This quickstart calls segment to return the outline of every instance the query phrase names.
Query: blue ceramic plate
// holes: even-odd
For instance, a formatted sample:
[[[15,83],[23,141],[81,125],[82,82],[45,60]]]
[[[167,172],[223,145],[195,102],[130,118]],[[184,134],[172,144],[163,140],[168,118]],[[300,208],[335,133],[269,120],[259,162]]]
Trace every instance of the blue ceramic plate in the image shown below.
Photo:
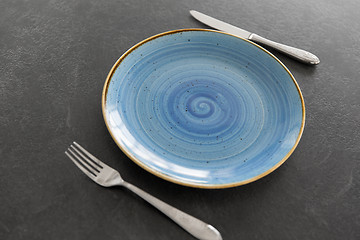
[[[287,68],[276,58],[266,50],[251,42],[231,35],[211,30],[197,29],[184,29],[163,33],[149,38],[139,43],[130,49],[115,63],[108,76],[103,90],[102,105],[105,122],[113,138],[124,153],[136,163],[153,174],[170,181],[187,186],[206,188],[221,188],[237,186],[257,180],[275,170],[291,155],[299,141],[304,127],[305,117],[304,101],[297,83]]]

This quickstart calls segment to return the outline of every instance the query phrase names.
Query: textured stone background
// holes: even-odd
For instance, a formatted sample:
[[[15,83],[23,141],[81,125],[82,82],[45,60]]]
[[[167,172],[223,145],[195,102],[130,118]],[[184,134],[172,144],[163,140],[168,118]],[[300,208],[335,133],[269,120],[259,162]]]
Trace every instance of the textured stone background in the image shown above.
[[[121,172],[124,178],[163,200],[217,227],[225,239],[360,239],[360,23],[360,0],[337,1],[323,0],[288,1],[284,0],[260,1],[227,0],[197,1],[134,0],[128,1],[103,0],[43,1],[38,0],[26,1],[0,0],[0,239],[192,239],[188,234],[142,200],[123,188],[103,189],[89,181],[64,155],[64,150],[74,140],[84,145],[93,153]],[[307,112],[306,127],[301,141],[294,153],[283,166],[265,178],[245,186],[222,190],[199,190],[176,185],[160,179],[141,169],[124,155],[112,140],[103,122],[101,110],[101,92],[107,74],[118,57],[134,44],[157,33],[180,28],[206,27],[189,16],[189,9],[195,9],[274,40],[311,51],[319,56],[322,62],[314,67],[303,65],[275,52],[295,76],[303,92]]]

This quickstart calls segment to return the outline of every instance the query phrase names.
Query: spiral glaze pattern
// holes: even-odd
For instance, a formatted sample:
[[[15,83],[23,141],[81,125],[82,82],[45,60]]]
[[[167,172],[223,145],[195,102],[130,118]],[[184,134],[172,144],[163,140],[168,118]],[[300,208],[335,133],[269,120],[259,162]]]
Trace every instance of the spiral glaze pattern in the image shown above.
[[[133,47],[116,63],[105,85],[103,100],[103,109],[105,121],[114,139],[125,153],[139,165],[163,178],[178,183],[196,187],[215,187],[239,185],[253,180],[275,168],[291,154],[300,139],[304,123],[304,106],[300,90],[288,70],[275,58],[257,46],[239,38],[214,31],[187,30],[167,33],[155,37]]]

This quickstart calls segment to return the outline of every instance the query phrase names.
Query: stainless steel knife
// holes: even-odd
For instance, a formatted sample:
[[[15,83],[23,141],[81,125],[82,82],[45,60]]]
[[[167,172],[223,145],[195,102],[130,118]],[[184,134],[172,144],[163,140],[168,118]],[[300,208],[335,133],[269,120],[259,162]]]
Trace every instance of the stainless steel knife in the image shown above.
[[[260,44],[266,46],[270,47],[274,49],[304,63],[311,64],[315,65],[320,63],[319,58],[313,54],[304,50],[292,47],[272,41],[255,34],[221,21],[194,10],[190,10],[190,14],[196,19],[201,22],[213,28],[244,38]]]

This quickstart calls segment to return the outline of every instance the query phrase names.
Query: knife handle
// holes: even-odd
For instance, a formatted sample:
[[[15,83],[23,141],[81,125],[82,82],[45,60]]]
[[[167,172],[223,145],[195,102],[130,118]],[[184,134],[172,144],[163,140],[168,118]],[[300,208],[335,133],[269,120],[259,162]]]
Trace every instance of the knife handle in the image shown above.
[[[292,47],[272,41],[253,33],[253,34],[250,35],[249,40],[253,41],[262,45],[270,47],[277,50],[278,51],[287,55],[290,57],[300,61],[307,64],[313,64],[311,65],[319,64],[320,62],[319,58],[313,54],[304,50]]]

